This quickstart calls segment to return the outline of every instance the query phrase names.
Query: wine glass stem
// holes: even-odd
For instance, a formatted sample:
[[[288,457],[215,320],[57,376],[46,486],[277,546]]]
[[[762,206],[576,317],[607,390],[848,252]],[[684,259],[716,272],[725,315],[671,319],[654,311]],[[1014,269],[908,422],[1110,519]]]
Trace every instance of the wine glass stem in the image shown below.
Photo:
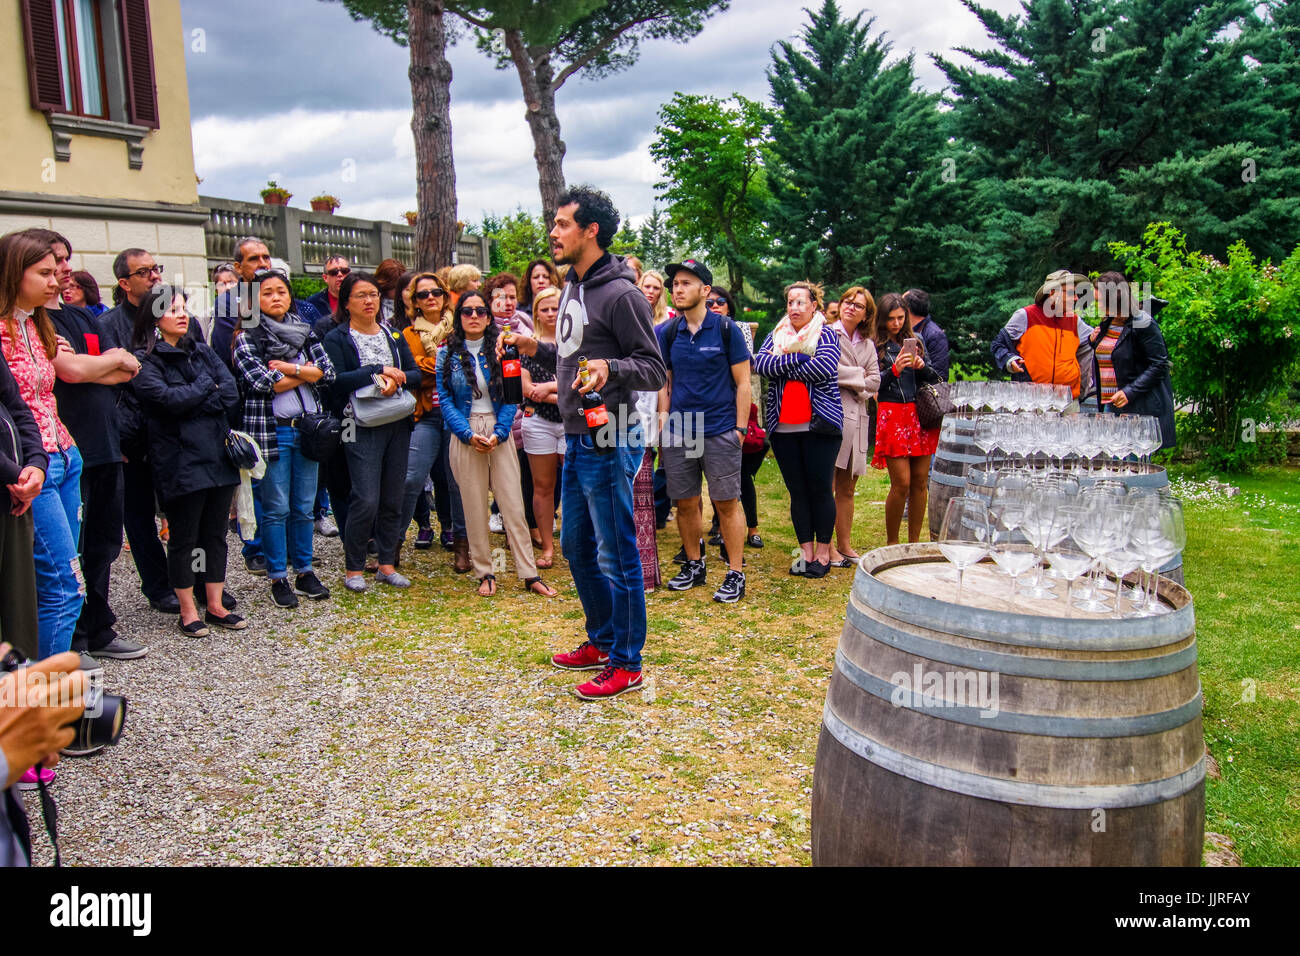
[[[962,566],[958,566],[958,585],[956,594],[955,603],[960,604],[963,583],[964,569]]]
[[[1067,619],[1072,617],[1072,607],[1071,596],[1073,584],[1073,579],[1067,579],[1067,588],[1065,598],[1067,615]]]

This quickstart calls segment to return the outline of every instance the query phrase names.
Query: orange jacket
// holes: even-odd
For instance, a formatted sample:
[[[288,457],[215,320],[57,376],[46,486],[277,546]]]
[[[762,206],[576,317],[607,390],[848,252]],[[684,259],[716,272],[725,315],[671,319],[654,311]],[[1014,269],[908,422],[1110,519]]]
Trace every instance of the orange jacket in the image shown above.
[[[1079,395],[1081,374],[1078,356],[1082,329],[1092,330],[1073,313],[1055,317],[1047,316],[1041,308],[1031,304],[1022,310],[1025,314],[1024,327],[1019,336],[1017,351],[1024,361],[1027,373],[1034,382],[1048,384],[1069,385],[1075,398]],[[1008,332],[1015,337],[1012,325],[1020,324],[1013,320],[1008,326]]]

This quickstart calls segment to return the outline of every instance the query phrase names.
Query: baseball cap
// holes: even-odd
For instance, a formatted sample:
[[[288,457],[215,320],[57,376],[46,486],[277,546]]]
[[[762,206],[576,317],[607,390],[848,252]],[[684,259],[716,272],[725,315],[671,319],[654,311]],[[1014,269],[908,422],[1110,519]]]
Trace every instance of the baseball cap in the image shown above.
[[[713,282],[713,276],[711,272],[706,266],[694,259],[685,259],[682,263],[670,264],[666,266],[665,273],[670,282],[678,271],[685,270],[695,275],[705,284],[711,286]]]

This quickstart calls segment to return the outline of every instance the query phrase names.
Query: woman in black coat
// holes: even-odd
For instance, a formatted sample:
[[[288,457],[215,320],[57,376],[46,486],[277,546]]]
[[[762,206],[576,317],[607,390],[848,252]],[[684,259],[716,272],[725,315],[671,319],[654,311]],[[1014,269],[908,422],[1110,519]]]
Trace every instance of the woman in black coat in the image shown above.
[[[343,453],[346,457],[351,489],[344,532],[345,586],[352,591],[365,591],[368,586],[364,576],[368,540],[373,536],[378,554],[377,581],[396,587],[409,587],[410,581],[396,570],[397,553],[405,529],[402,525],[405,482],[413,418],[410,414],[389,423],[366,427],[355,421],[351,408],[355,391],[378,384],[385,396],[393,396],[401,389],[418,394],[422,376],[402,335],[379,320],[380,294],[378,281],[369,273],[353,272],[340,285],[336,326],[325,336],[323,345],[336,374],[327,394],[335,412],[344,422]]]
[[[1099,389],[1101,407],[1114,413],[1154,416],[1160,423],[1163,450],[1175,447],[1176,438],[1169,354],[1158,325],[1151,315],[1136,308],[1128,281],[1121,272],[1107,272],[1097,278],[1096,292],[1104,318],[1092,337],[1094,356],[1094,381]]]
[[[139,400],[145,424],[155,486],[169,525],[168,575],[181,606],[180,629],[189,637],[203,637],[211,633],[199,617],[193,590],[197,571],[205,573],[207,603],[206,623],[230,629],[242,629],[248,625],[238,614],[215,615],[213,608],[222,609],[227,557],[226,534],[230,505],[241,476],[225,452],[230,416],[239,406],[238,386],[230,372],[208,345],[184,337],[191,323],[182,290],[159,284],[143,300],[133,331],[133,344],[142,369],[131,385]]]

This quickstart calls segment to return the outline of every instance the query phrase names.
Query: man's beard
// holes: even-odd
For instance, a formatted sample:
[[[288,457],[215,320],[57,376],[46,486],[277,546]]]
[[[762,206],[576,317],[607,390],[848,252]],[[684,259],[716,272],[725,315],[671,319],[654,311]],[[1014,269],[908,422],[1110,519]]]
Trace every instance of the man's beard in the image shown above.
[[[578,252],[569,253],[557,252],[556,247],[552,247],[552,254],[553,262],[557,265],[575,265],[579,256]]]

